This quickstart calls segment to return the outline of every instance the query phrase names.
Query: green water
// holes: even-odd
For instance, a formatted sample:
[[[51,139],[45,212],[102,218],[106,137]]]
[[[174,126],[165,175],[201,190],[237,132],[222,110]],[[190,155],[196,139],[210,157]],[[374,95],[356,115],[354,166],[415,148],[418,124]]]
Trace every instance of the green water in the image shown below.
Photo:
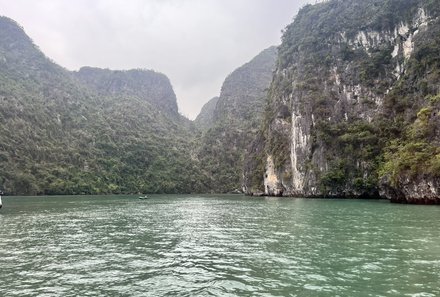
[[[0,210],[0,296],[419,296],[440,296],[440,207],[424,206],[392,205],[385,201],[281,199],[273,198],[247,198],[240,196],[173,196],[159,195],[146,200],[125,196],[47,197],[3,197],[4,208]]]

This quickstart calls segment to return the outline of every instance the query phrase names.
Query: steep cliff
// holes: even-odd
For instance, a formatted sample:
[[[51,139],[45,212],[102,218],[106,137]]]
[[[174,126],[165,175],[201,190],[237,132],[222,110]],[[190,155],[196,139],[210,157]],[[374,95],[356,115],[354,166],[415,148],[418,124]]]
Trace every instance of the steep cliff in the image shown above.
[[[69,72],[51,61],[36,47],[20,26],[8,18],[0,17],[0,159],[2,166],[0,173],[0,188],[10,194],[83,194],[148,192],[155,193],[199,192],[206,191],[195,158],[191,158],[193,133],[187,120],[178,115],[176,98],[169,80],[162,74],[149,71],[136,70],[128,71],[114,71],[91,68],[84,68],[78,73]]]
[[[78,72],[74,72],[75,77],[77,77],[82,84],[92,89],[100,96],[121,96],[136,97],[144,100],[150,103],[156,110],[164,112],[172,116],[178,116],[178,110],[176,97],[170,82],[168,78],[164,75],[151,70],[140,70],[114,71],[107,69],[102,69],[90,67],[82,67]]]
[[[200,112],[194,121],[195,126],[204,131],[207,130],[213,126],[214,120],[214,114],[215,110],[219,97],[214,97],[205,104],[202,108]]]
[[[249,62],[235,70],[225,79],[218,99],[212,112],[212,120],[211,127],[202,133],[198,140],[200,147],[198,151],[198,156],[203,170],[209,179],[207,183],[212,192],[222,192],[241,191],[242,185],[243,160],[245,151],[259,129],[266,100],[266,93],[272,78],[276,57],[276,47],[270,47],[262,52]],[[202,130],[204,126],[199,126]]]
[[[265,115],[265,124],[258,138],[250,148],[245,168],[245,186],[248,194],[261,193],[272,195],[315,197],[376,197],[380,195],[399,202],[439,203],[439,168],[440,163],[439,134],[440,23],[439,16],[440,0],[410,0],[406,1],[390,0],[334,0],[305,7],[301,10],[293,23],[286,28],[280,48],[276,72],[269,91],[269,102]]]

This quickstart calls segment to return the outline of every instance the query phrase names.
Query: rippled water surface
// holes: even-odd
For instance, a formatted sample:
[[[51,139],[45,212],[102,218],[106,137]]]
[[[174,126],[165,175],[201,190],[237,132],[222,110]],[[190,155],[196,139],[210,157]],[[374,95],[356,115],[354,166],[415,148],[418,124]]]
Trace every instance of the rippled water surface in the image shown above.
[[[0,210],[0,296],[420,296],[440,296],[440,207],[396,205],[384,201],[247,198],[240,196],[174,196],[158,195],[145,200],[127,196],[45,197],[3,197],[4,208]]]

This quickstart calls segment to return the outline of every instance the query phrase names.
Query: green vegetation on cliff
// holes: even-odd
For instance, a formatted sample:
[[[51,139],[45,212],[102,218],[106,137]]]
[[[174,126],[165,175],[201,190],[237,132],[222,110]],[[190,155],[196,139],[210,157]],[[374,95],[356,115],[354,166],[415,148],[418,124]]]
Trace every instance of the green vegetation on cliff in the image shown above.
[[[280,181],[275,187],[286,195],[315,196],[378,196],[382,183],[398,189],[404,179],[410,189],[416,189],[421,179],[431,186],[416,193],[411,190],[407,193],[399,192],[404,200],[405,196],[433,197],[439,194],[438,180],[440,133],[439,95],[440,91],[440,1],[436,0],[343,0],[332,0],[304,7],[284,32],[278,58],[277,69],[269,91],[269,102],[266,109],[262,136],[264,143],[250,154],[249,159],[261,161],[253,164],[245,174],[251,177],[257,168],[264,168],[267,154],[275,161],[275,173]],[[259,179],[248,177],[250,193],[263,184],[263,174]],[[282,178],[287,172],[293,176],[290,180]],[[280,116],[280,111],[286,109],[289,116]]]
[[[204,131],[205,131],[211,128],[214,122],[214,114],[219,97],[214,97],[205,104],[202,108],[199,114],[194,121],[195,126]]]
[[[212,116],[212,120],[206,130],[206,124],[200,121],[195,121],[200,129],[204,130],[199,140],[200,144],[198,155],[201,168],[208,177],[209,190],[213,192],[221,192],[242,191],[244,156],[247,148],[254,138],[261,124],[262,114],[266,100],[266,93],[271,81],[276,58],[276,47],[270,47],[262,52],[249,62],[232,72],[226,79],[222,87],[220,97],[216,100],[214,109],[204,107],[198,119],[206,117],[205,113],[210,112]],[[207,105],[213,104],[210,101]]]
[[[399,176],[432,176],[439,177],[440,159],[440,89],[439,85],[440,79],[440,21],[436,20],[427,31],[420,33],[413,54],[408,62],[407,70],[395,87],[386,98],[384,103],[385,109],[384,114],[393,114],[392,118],[384,117],[385,125],[392,125],[399,122],[397,137],[390,137],[385,149],[385,163],[381,169],[381,176],[390,176],[393,184],[398,187]],[[440,14],[437,10],[437,16]]]
[[[10,194],[69,194],[229,192],[244,189],[249,193],[302,196],[359,197],[377,197],[380,193],[393,200],[410,201],[418,199],[440,202],[440,0],[331,0],[312,5],[306,5],[284,32],[280,49],[269,48],[228,76],[223,84],[220,96],[209,101],[194,123],[179,115],[175,95],[166,75],[149,70],[116,71],[87,67],[70,73],[44,56],[16,23],[7,18],[0,17],[0,157],[3,169],[0,173],[0,186]]]
[[[0,185],[8,194],[91,194],[114,193],[183,193],[208,191],[202,183],[203,177],[196,160],[191,157],[194,145],[192,136],[194,129],[189,121],[178,114],[175,95],[167,78],[162,74],[147,70],[113,71],[85,67],[76,73],[71,73],[53,63],[42,54],[17,24],[8,18],[2,17],[0,23],[0,157],[2,167],[0,174]]]

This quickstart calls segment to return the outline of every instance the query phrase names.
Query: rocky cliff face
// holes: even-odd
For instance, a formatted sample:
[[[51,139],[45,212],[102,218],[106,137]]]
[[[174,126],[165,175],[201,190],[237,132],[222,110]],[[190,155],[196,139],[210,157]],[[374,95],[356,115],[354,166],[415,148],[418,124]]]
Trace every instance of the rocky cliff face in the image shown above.
[[[276,59],[276,47],[271,47],[262,52],[249,62],[232,72],[225,80],[219,97],[212,112],[212,119],[211,127],[203,132],[199,139],[200,145],[198,156],[203,170],[209,178],[209,188],[214,192],[239,192],[242,188],[242,177],[244,152],[257,132],[261,122],[266,97],[266,93],[271,81]]]
[[[222,86],[220,97],[216,105],[214,112],[214,119],[215,123],[232,121],[237,122],[243,122],[244,125],[248,125],[250,122],[257,123],[261,120],[261,112],[264,107],[266,97],[266,93],[272,79],[276,59],[277,47],[270,47],[260,53],[250,61],[232,72],[225,80]]]
[[[205,104],[202,108],[200,112],[194,121],[195,125],[200,129],[204,131],[205,131],[212,127],[214,123],[214,114],[219,97],[214,97]]]
[[[280,48],[277,68],[269,93],[270,101],[265,116],[265,125],[259,137],[250,150],[245,172],[245,185],[248,194],[256,194],[316,197],[377,197],[381,194],[394,201],[423,202],[428,199],[432,204],[439,201],[438,175],[439,157],[439,68],[439,1],[378,1],[337,0],[304,7],[291,25],[286,28]]]

